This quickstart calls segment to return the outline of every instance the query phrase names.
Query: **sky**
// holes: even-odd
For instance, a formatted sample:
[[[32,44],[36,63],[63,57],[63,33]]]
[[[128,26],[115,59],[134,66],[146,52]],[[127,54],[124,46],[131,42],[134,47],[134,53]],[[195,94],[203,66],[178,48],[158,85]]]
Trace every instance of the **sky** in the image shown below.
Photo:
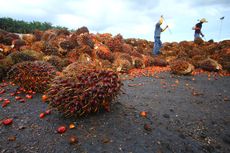
[[[79,27],[86,26],[91,33],[110,33],[113,35],[120,34],[125,38],[138,38],[153,41],[154,37],[155,24],[159,21],[160,15],[164,16],[165,21],[162,25],[162,29],[168,24],[170,30],[167,30],[161,34],[161,41],[168,42],[181,41],[185,40],[189,41],[194,39],[194,32],[191,28],[202,18],[207,18],[208,23],[203,24],[202,30],[206,40],[212,39],[215,41],[230,39],[230,0],[0,0],[1,7],[0,12],[0,17],[10,17],[17,20],[32,21],[49,22],[53,25],[65,26],[70,29],[78,29]],[[219,19],[224,16],[224,21]]]

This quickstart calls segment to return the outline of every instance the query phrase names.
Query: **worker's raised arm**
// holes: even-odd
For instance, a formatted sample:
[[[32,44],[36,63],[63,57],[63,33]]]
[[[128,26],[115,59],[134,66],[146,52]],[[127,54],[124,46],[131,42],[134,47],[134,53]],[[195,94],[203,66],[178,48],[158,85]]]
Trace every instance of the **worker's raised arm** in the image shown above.
[[[163,30],[162,28],[162,32],[163,32],[168,28],[168,24]]]
[[[204,34],[200,31],[201,36],[204,37]]]

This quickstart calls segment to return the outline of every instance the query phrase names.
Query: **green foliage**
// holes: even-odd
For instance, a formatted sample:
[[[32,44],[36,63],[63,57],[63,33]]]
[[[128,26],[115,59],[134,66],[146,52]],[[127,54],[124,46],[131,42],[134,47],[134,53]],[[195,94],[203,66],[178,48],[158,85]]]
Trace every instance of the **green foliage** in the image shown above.
[[[66,27],[56,26],[52,26],[52,24],[48,22],[41,22],[35,21],[31,22],[27,22],[20,20],[15,20],[11,18],[5,17],[1,18],[0,19],[0,29],[2,29],[9,32],[18,33],[32,33],[35,29],[44,31],[50,29],[67,29]]]

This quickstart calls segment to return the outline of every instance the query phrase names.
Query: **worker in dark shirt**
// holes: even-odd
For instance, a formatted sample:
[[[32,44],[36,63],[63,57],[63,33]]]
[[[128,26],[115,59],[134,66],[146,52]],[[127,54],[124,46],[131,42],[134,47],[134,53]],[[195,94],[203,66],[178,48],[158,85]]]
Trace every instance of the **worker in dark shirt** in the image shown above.
[[[205,35],[201,32],[202,26],[203,23],[207,23],[208,21],[204,18],[202,18],[199,23],[197,23],[193,29],[194,31],[195,29],[194,40],[201,37],[200,36],[200,34],[203,38],[204,36]]]
[[[155,26],[154,39],[154,44],[153,53],[154,55],[158,55],[160,52],[160,48],[162,47],[162,43],[160,39],[161,32],[165,31],[168,27],[168,25],[163,29],[159,26],[161,26],[163,22],[163,18],[162,15],[159,21]]]

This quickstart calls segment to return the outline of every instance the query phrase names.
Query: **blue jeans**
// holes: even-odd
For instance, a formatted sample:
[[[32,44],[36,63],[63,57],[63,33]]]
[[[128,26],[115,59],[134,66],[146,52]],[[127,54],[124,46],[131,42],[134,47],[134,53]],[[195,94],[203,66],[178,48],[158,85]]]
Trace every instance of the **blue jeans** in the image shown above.
[[[199,33],[195,33],[194,36],[194,40],[197,38],[201,38]]]
[[[155,38],[154,45],[153,54],[156,55],[158,55],[160,52],[160,48],[162,47],[162,43],[160,39],[160,37],[155,37],[154,40]]]

